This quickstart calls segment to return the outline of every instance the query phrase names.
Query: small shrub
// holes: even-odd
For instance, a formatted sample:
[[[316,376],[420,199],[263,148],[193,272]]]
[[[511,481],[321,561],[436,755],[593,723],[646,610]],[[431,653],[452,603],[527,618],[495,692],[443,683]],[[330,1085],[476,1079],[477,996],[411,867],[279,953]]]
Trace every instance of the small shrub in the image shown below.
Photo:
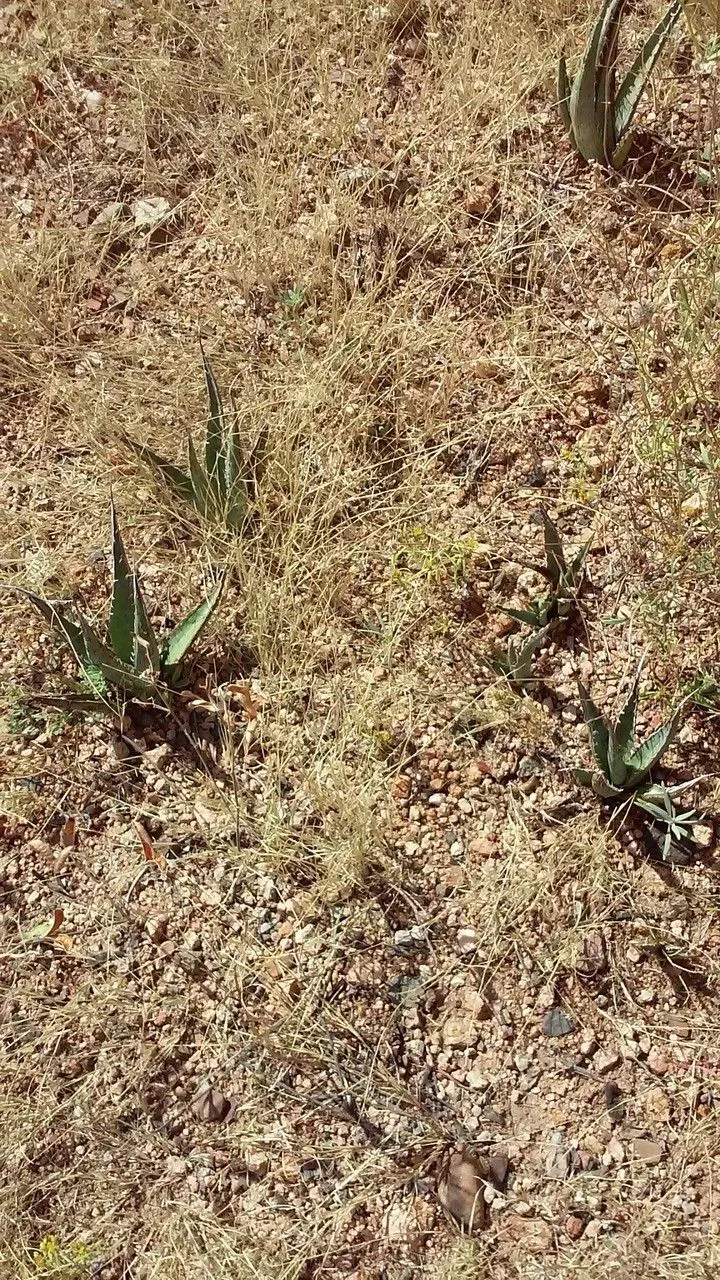
[[[525,641],[510,639],[505,653],[496,652],[485,660],[494,672],[505,679],[515,688],[525,688],[537,683],[537,678],[532,676],[532,662],[537,651],[552,628],[546,626],[542,628]]]
[[[602,715],[582,684],[578,685],[584,719],[589,732],[593,755],[597,768],[593,771],[578,769],[575,774],[577,781],[592,788],[596,795],[604,799],[621,799],[638,791],[673,740],[679,728],[685,705],[685,700],[676,708],[669,721],[658,729],[642,744],[636,744],[634,740],[641,671],[640,667],[625,704],[616,721],[610,721]]]

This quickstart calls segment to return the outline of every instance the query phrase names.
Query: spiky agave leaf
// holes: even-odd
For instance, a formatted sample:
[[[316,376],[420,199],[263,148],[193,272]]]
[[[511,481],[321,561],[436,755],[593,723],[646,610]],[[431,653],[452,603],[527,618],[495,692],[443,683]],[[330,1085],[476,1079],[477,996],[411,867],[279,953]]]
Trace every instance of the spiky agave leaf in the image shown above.
[[[632,743],[635,730],[642,664],[641,662],[625,703],[618,716],[615,726],[615,734],[619,749],[625,756]]]
[[[546,559],[546,574],[556,588],[560,585],[564,576],[567,572],[567,566],[561,540],[556,527],[548,515],[547,511],[543,509],[542,516],[544,531],[544,544]]]
[[[527,610],[515,609],[508,607],[501,607],[501,611],[514,620],[524,624],[536,627],[544,627],[547,623],[552,600],[544,601],[540,600],[534,602]]]
[[[59,632],[81,669],[91,681],[94,669],[99,672],[107,684],[114,684],[131,694],[148,700],[153,698],[155,691],[153,684],[138,677],[130,666],[124,663],[108,646],[104,645],[88,622],[80,615],[74,618],[58,604],[49,601],[28,590],[20,589],[55,631]]]
[[[227,435],[224,462],[225,507],[224,514],[226,525],[232,530],[238,531],[245,522],[249,503],[249,484],[242,450],[238,425],[235,419]]]
[[[205,455],[205,469],[208,486],[219,509],[223,508],[227,500],[226,475],[226,426],[220,391],[210,363],[201,345],[201,349],[209,406],[209,416],[206,432]]]
[[[671,718],[667,723],[659,728],[642,744],[626,756],[626,762],[631,771],[632,785],[636,786],[642,779],[648,775],[671,744],[678,731],[686,705],[686,700],[682,701],[676,709]]]
[[[620,799],[625,793],[625,789],[621,786],[615,785],[607,779],[606,775],[599,771],[592,773],[591,783],[592,789],[599,798],[606,799]]]
[[[155,474],[160,476],[174,494],[188,504],[195,505],[193,484],[191,478],[181,469],[159,454],[149,446],[138,442],[129,437],[125,437],[127,443],[135,453]]]
[[[625,163],[632,142],[631,123],[649,77],[682,10],[682,0],[673,0],[668,10],[647,38],[618,90],[616,86],[616,74],[620,25],[627,0],[604,0],[571,86],[564,57],[558,68],[558,95],[561,117],[576,148],[587,161],[595,161],[618,169]]]
[[[631,137],[628,132],[648,80],[671,32],[682,13],[681,0],[673,0],[668,9],[647,38],[621,85],[614,102],[614,125],[616,141],[615,153],[610,157],[614,167],[620,167],[626,157]]]
[[[532,678],[532,660],[549,632],[550,627],[544,627],[527,639],[522,646],[512,641],[508,644],[507,656],[499,660],[496,669],[512,683],[522,685],[529,683]]]
[[[605,37],[601,47],[598,71],[597,105],[598,117],[602,132],[602,148],[605,163],[609,164],[616,147],[614,102],[616,90],[616,69],[621,18],[626,0],[621,0],[617,7],[608,12]]]
[[[134,665],[133,659],[135,628],[134,576],[130,569],[121,534],[114,503],[111,499],[110,510],[111,520],[112,554],[111,568],[112,578],[112,594],[108,628],[111,646],[117,657],[123,662],[129,665]]]
[[[210,486],[207,475],[197,455],[191,435],[188,435],[188,455],[193,494],[193,504],[200,515],[206,519],[210,517],[215,513],[217,504],[213,501],[214,495]]]
[[[619,799],[624,793],[623,789],[613,786],[602,772],[577,768],[573,772],[574,779],[578,784],[590,787],[599,798],[606,799]]]
[[[83,656],[76,652],[75,656],[92,682],[92,673],[95,668],[107,684],[116,686],[132,696],[139,697],[147,701],[158,700],[158,691],[154,682],[146,679],[136,673],[132,666],[124,662],[107,646],[102,643],[82,615],[78,615],[77,624],[82,634],[83,646]]]
[[[49,625],[51,629],[58,632],[81,666],[89,662],[89,658],[86,651],[82,631],[78,624],[62,606],[60,602],[49,601],[33,592],[23,588],[14,588],[28,599]]]
[[[621,788],[626,785],[631,771],[627,761],[627,756],[633,740],[637,709],[641,668],[639,668],[628,697],[615,723],[609,726],[608,739],[608,777],[611,784]]]
[[[223,590],[224,575],[211,595],[194,609],[177,625],[166,639],[161,652],[161,663],[163,671],[171,673],[173,669],[178,666],[211,618],[219,602]]]
[[[630,772],[618,745],[614,727],[610,725],[608,735],[608,778],[611,786],[622,788],[626,783]]]
[[[557,89],[558,105],[562,121],[573,145],[576,145],[570,109],[571,86],[568,74],[566,58],[563,53],[559,59],[557,77]]]
[[[131,667],[137,675],[144,676],[157,673],[158,668],[158,648],[143,598],[137,574],[131,571],[121,534],[114,504],[111,500],[112,562],[112,596],[108,631],[112,650],[121,663]]]
[[[233,459],[232,485],[228,477],[228,503],[229,517],[227,521],[229,527],[236,530],[241,528],[247,518],[250,505],[256,498],[260,481],[265,469],[269,431],[267,423],[263,424],[248,455],[243,456],[240,444],[239,432],[235,421],[232,436],[232,450],[228,448],[228,460]]]
[[[609,726],[602,715],[583,684],[578,680],[578,688],[584,720],[590,736],[592,752],[598,767],[605,776],[609,777]]]
[[[133,634],[133,666],[136,673],[141,676],[158,675],[160,667],[159,651],[156,638],[148,616],[141,590],[138,576],[136,572],[133,576],[133,599],[134,611]]]
[[[574,590],[578,587],[582,578],[585,563],[590,547],[592,544],[592,539],[588,539],[588,541],[582,545],[576,554],[570,565],[566,575],[567,582]]]
[[[606,163],[604,119],[599,96],[603,89],[603,55],[606,49],[610,27],[624,6],[626,0],[605,0],[597,19],[571,88],[569,108],[576,146],[586,160],[595,160],[601,163]]]

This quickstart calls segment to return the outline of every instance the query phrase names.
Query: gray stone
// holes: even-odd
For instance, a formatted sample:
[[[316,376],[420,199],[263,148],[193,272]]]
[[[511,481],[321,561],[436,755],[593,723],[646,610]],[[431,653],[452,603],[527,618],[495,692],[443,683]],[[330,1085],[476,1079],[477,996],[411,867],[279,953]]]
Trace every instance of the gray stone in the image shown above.
[[[468,1152],[453,1152],[444,1165],[438,1184],[438,1199],[443,1208],[471,1234],[485,1225],[486,1207],[484,1196],[485,1182],[491,1180],[488,1163]]]
[[[574,1025],[564,1012],[560,1007],[552,1007],[545,1015],[542,1021],[542,1030],[544,1035],[551,1038],[564,1036],[574,1031]]]

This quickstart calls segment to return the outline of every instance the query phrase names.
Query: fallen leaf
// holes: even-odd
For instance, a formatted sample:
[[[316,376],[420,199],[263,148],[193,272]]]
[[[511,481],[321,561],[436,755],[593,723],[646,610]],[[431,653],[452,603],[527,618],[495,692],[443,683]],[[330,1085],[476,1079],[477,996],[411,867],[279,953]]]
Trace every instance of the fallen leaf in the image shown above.
[[[144,860],[161,867],[166,866],[166,861],[163,855],[158,852],[154,847],[147,831],[139,821],[135,821],[134,826],[142,846]]]
[[[63,848],[72,848],[75,843],[77,828],[77,823],[76,818],[71,816],[67,818],[61,830],[60,837],[60,843]]]
[[[61,908],[57,907],[54,909],[52,921],[45,921],[33,926],[29,929],[22,932],[21,936],[24,941],[41,940],[51,940],[59,931],[64,920],[64,914]]]
[[[218,1090],[209,1085],[205,1085],[198,1092],[191,1105],[191,1109],[195,1118],[201,1121],[219,1123],[230,1119],[234,1110],[234,1104]]]
[[[264,700],[253,693],[249,684],[245,683],[234,683],[227,686],[227,691],[237,697],[249,720],[255,720]]]

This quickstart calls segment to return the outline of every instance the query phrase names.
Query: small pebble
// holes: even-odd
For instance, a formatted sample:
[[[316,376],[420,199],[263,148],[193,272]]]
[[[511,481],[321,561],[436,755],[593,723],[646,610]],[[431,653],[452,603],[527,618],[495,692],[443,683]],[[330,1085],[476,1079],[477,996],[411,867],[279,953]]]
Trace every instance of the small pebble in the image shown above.
[[[632,1142],[632,1152],[635,1159],[644,1163],[652,1164],[656,1164],[660,1163],[663,1157],[663,1148],[660,1143],[651,1141],[647,1139],[637,1138]]]
[[[569,1034],[574,1030],[574,1026],[563,1010],[557,1007],[552,1007],[544,1016],[542,1022],[542,1030],[544,1035],[548,1037],[560,1037]]]
[[[647,1065],[652,1072],[659,1075],[664,1074],[668,1071],[669,1064],[667,1058],[660,1052],[653,1047],[650,1050],[647,1056]]]
[[[600,1075],[605,1074],[620,1063],[620,1054],[614,1051],[600,1049],[593,1057],[592,1061],[594,1070]]]
[[[577,1215],[571,1214],[566,1219],[564,1225],[564,1230],[571,1240],[578,1240],[582,1235],[585,1229],[585,1220]]]

